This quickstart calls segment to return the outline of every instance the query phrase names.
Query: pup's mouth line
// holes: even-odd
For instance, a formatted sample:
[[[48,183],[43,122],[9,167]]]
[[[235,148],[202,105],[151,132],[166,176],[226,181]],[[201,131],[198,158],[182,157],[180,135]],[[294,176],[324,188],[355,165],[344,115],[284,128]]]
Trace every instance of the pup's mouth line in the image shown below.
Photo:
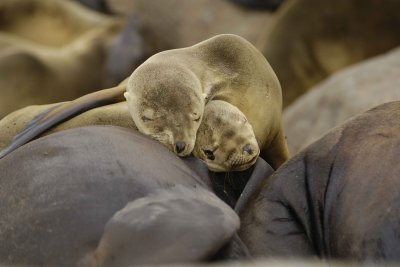
[[[221,164],[217,164],[211,161],[205,160],[207,159],[202,159],[200,158],[207,166],[210,171],[217,172],[222,172],[239,171],[243,171],[251,167],[255,163],[259,156],[259,153],[256,153],[254,156],[247,161],[243,163],[236,164],[232,164],[228,166],[224,166]],[[229,164],[229,162],[227,161],[223,162]]]
[[[256,161],[259,155],[258,152],[255,156],[248,161],[244,163],[238,164],[232,164],[230,170],[231,171],[242,171],[247,169],[253,165]]]

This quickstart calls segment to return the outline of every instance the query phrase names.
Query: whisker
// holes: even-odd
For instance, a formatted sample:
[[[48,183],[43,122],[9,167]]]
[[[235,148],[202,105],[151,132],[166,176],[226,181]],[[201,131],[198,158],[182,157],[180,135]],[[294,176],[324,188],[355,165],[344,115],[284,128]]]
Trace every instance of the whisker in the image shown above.
[[[226,172],[224,177],[223,190],[225,194],[227,194],[226,187],[226,180],[228,179],[229,182],[229,176],[230,172]]]
[[[168,141],[168,137],[166,136],[162,136],[154,134],[150,134],[149,136],[154,139],[162,143]]]

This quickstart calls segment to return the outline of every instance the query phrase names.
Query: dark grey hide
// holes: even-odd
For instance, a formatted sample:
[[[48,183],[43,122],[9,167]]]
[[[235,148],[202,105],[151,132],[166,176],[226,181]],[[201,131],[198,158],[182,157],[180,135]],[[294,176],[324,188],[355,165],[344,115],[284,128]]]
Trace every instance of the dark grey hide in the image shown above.
[[[239,227],[239,220],[233,210],[212,193],[211,183],[197,174],[180,159],[159,143],[135,131],[116,127],[102,126],[93,126],[64,131],[35,140],[19,148],[0,160],[0,264],[12,264],[50,266],[89,266],[128,266],[145,263],[150,264],[198,261],[210,259],[225,244],[229,241]]]
[[[322,257],[330,259],[351,260],[363,262],[372,261],[377,262],[400,261],[400,102],[392,102],[377,107],[353,119],[342,126],[333,130],[318,141],[295,156],[275,172],[273,176],[265,182],[260,194],[241,213],[242,225],[239,235],[248,247],[252,255],[259,257]]]

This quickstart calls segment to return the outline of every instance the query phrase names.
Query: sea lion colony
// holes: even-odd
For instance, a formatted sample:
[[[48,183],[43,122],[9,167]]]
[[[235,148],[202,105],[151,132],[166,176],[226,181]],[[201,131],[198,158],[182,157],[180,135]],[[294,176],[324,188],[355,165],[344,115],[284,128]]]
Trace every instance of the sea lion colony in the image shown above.
[[[287,145],[284,139],[281,121],[282,97],[279,82],[271,67],[259,51],[243,38],[225,33],[212,38],[190,47],[165,51],[152,56],[133,72],[128,81],[125,81],[119,86],[90,94],[56,108],[48,114],[28,126],[23,133],[18,135],[7,149],[3,151],[2,156],[51,127],[70,116],[100,105],[122,101],[123,93],[127,99],[129,111],[138,130],[158,140],[179,156],[185,156],[191,153],[195,145],[196,134],[201,122],[205,104],[216,100],[225,101],[238,109],[234,112],[242,112],[252,127],[262,156],[275,168],[279,167],[288,157]],[[242,144],[242,154],[251,155],[248,162],[243,162],[244,158],[232,160],[231,165],[218,167],[220,171],[234,169],[239,163],[246,164],[254,161],[258,149],[254,147],[254,140]],[[214,158],[223,140],[214,140],[213,144],[207,140],[208,148],[197,149],[196,155],[209,161]],[[232,112],[232,108],[220,114]],[[221,130],[217,126],[216,133]]]
[[[89,127],[60,132],[28,144],[0,161],[2,208],[7,216],[1,216],[0,248],[0,263],[65,265],[70,266],[76,264],[129,266],[137,263],[176,262],[183,255],[185,261],[207,260],[237,230],[238,220],[230,210],[202,187],[208,187],[182,164],[181,160],[153,141],[138,133],[115,127]],[[352,120],[333,131],[285,164],[269,180],[265,174],[257,181],[255,190],[248,194],[250,201],[234,209],[239,213],[242,224],[239,234],[252,255],[264,257],[290,257],[344,259],[362,261],[399,261],[398,177],[399,137],[399,102],[393,102],[374,109]],[[232,134],[231,127],[243,127],[245,133],[255,133],[242,111],[230,102],[223,85],[220,98],[203,90],[204,76],[200,76],[201,93],[205,105],[198,128],[193,153],[215,162],[227,162],[217,152],[226,157],[232,142],[222,142],[224,149],[213,143],[214,135],[206,129],[218,128],[216,140],[238,142],[247,154],[259,153],[239,140],[258,140],[256,135],[239,136],[243,131]],[[116,88],[103,91],[102,96],[94,94],[61,106],[53,105],[54,110],[42,113],[47,107],[28,107],[25,111],[39,108],[41,114],[14,140],[22,140],[39,129],[44,131],[58,120],[63,120],[85,110],[89,110],[56,127],[74,128],[78,125],[101,124],[108,120],[113,124],[121,123],[136,127],[128,111],[128,105],[122,102],[126,86],[124,82]],[[136,115],[143,125],[156,132],[155,126],[149,126],[159,118],[158,110],[145,101]],[[174,138],[163,138],[159,135],[176,154],[179,150]],[[143,92],[138,95],[133,91],[126,95],[132,102],[142,98]],[[186,84],[197,85],[196,80],[181,83],[184,93]],[[174,66],[188,77],[186,67]],[[196,78],[199,73],[189,67],[189,74],[194,73]],[[116,111],[110,116],[106,115],[108,109]],[[162,167],[154,168],[154,160]],[[10,115],[25,115],[20,111]],[[106,103],[112,104],[90,109]],[[183,116],[177,120],[188,120]],[[210,77],[216,77],[215,70]],[[148,219],[157,218],[149,223]]]
[[[70,266],[81,260],[102,266],[118,262],[117,266],[131,266],[138,263],[161,263],[209,259],[237,228],[237,219],[229,210],[212,194],[206,192],[207,184],[185,166],[182,161],[157,142],[134,131],[116,127],[101,126],[72,129],[36,140],[16,151],[0,161],[0,173],[6,173],[2,178],[1,207],[8,216],[1,216],[0,248],[0,262],[11,264],[63,265]],[[288,257],[342,259],[362,261],[398,261],[399,238],[392,234],[399,231],[398,193],[399,123],[400,102],[391,102],[359,116],[333,131],[285,164],[269,180],[261,179],[265,185],[239,211],[242,224],[239,234],[252,255],[263,257]],[[154,232],[160,233],[160,239],[155,238]],[[154,158],[160,168],[154,168]],[[34,219],[34,223],[25,223]]]

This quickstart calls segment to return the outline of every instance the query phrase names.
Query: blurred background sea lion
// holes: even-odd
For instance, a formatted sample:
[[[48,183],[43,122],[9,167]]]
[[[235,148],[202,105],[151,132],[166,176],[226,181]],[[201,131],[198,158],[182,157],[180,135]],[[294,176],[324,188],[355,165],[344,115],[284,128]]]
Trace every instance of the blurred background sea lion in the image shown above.
[[[375,106],[391,101],[400,100],[400,47],[394,50],[384,54],[358,63],[344,69],[336,73],[329,78],[318,84],[286,108],[283,114],[283,121],[288,144],[291,153],[295,154],[300,150],[315,141],[325,133],[351,117],[361,113]]]
[[[124,20],[120,18],[110,17],[90,10],[77,3],[60,0],[5,0],[0,3],[0,94],[0,118],[12,111],[31,104],[42,104],[72,99],[101,88],[106,84],[106,67],[110,48],[124,25]]]
[[[154,0],[150,1],[146,0],[108,0],[107,4],[112,13],[121,14],[128,16],[133,14],[137,15],[139,22],[139,30],[145,40],[147,49],[153,54],[168,49],[179,48],[193,45],[201,41],[209,38],[217,34],[228,33],[239,35],[252,43],[258,48],[257,43],[263,35],[263,29],[269,24],[272,19],[272,12],[267,10],[251,9],[246,9],[227,0],[183,0]]]
[[[400,18],[399,14],[400,6],[400,0],[388,0],[383,2],[379,0],[340,0],[336,1],[322,0],[286,0],[278,10],[273,24],[267,29],[262,51],[277,74],[283,88],[284,106],[288,105],[318,82],[326,78],[331,74],[347,66],[367,58],[380,54],[400,45]]]

